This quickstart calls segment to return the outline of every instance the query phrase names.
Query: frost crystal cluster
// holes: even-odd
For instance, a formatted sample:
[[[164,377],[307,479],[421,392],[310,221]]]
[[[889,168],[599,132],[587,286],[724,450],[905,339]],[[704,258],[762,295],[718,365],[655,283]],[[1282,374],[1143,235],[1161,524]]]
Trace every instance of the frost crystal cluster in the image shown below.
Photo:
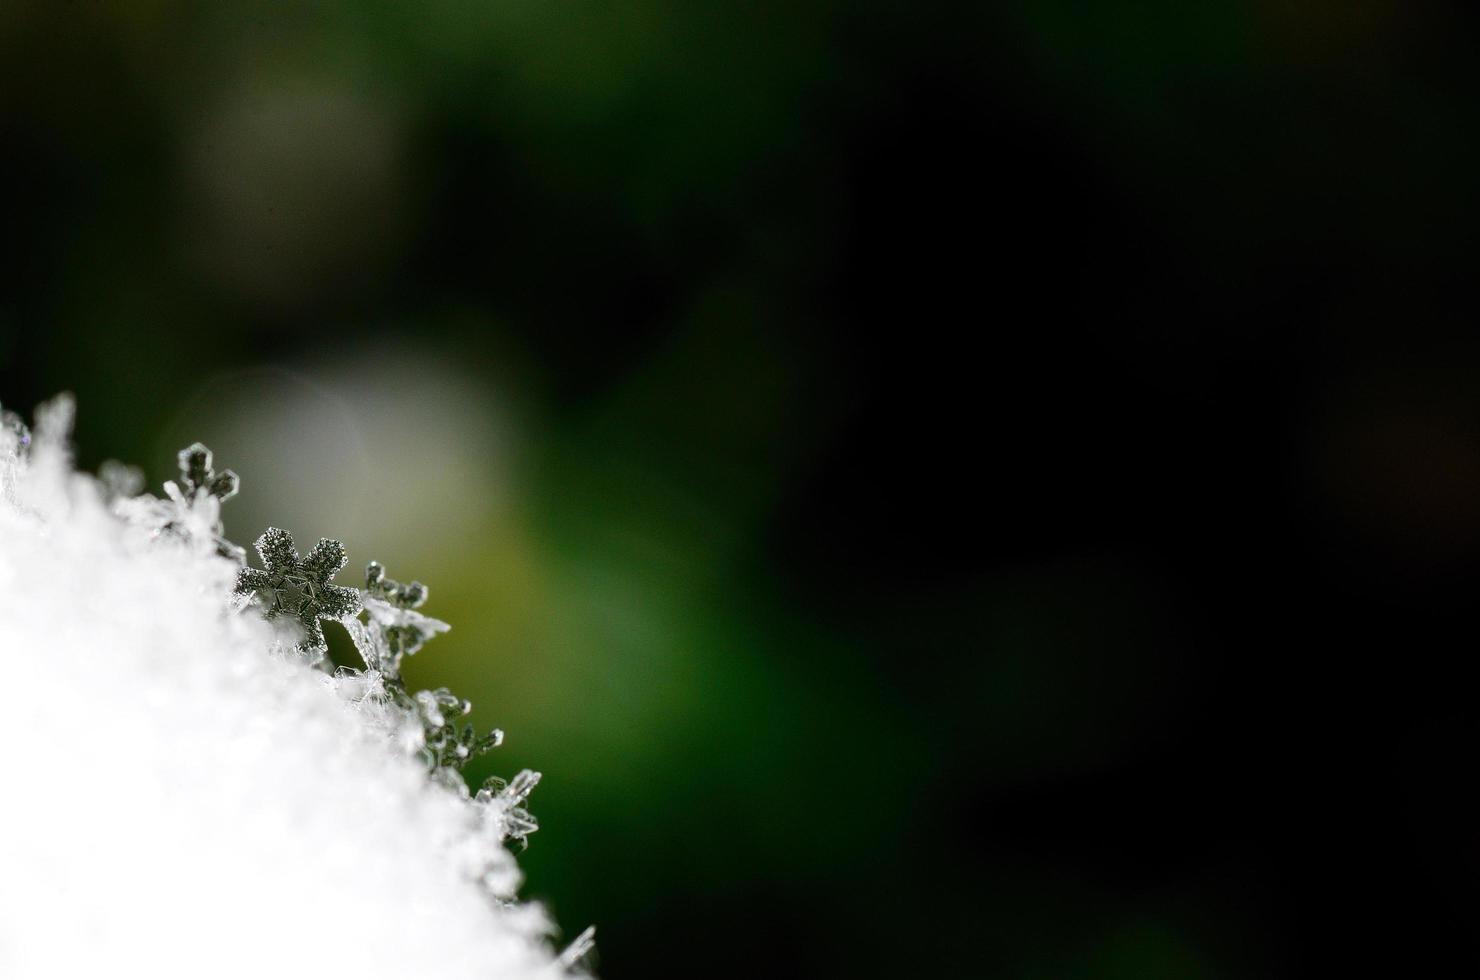
[[[401,662],[449,627],[418,611],[428,596],[424,585],[396,582],[372,561],[360,589],[333,584],[348,559],[342,543],[324,538],[301,556],[291,533],[270,527],[254,543],[260,568],[224,536],[220,509],[238,490],[238,478],[198,443],[180,453],[180,479],[165,483],[163,498],[141,493],[137,471],[112,463],[96,478],[74,471],[68,455],[71,403],[62,398],[39,410],[34,434],[13,412],[0,412],[0,663],[9,696],[0,716],[0,976],[9,980],[59,977],[342,977],[354,980],[558,980],[575,974],[590,946],[589,930],[559,954],[550,944],[551,925],[539,907],[515,899],[520,876],[507,842],[525,843],[537,824],[523,806],[540,775],[528,770],[470,792],[460,773],[467,761],[500,745],[502,732],[481,734],[462,722],[471,705],[447,690],[410,691],[400,677]],[[332,670],[325,659],[325,623],[343,624],[364,667]]]

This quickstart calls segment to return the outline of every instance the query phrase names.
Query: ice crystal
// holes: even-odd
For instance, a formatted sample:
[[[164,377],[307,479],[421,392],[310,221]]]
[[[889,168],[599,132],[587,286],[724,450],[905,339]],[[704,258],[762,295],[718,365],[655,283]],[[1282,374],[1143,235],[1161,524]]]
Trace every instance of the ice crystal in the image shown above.
[[[345,562],[344,546],[326,538],[301,559],[288,532],[270,528],[256,544],[265,568],[241,569],[221,547],[220,507],[237,489],[236,476],[214,470],[209,452],[197,444],[181,453],[181,478],[166,484],[163,500],[140,494],[134,475],[110,465],[100,481],[74,472],[65,447],[71,402],[59,401],[39,412],[34,433],[12,414],[0,418],[0,666],[12,691],[29,692],[0,713],[0,746],[6,746],[7,805],[0,809],[0,978],[115,976],[120,965],[158,977],[344,976],[367,980],[437,975],[440,980],[561,980],[590,953],[591,929],[556,954],[547,941],[551,926],[538,907],[517,901],[519,870],[504,842],[524,844],[537,825],[523,806],[540,776],[529,769],[469,793],[459,771],[469,758],[498,745],[501,732],[478,736],[467,722],[469,702],[444,689],[410,693],[399,673],[399,660],[448,627],[417,612],[427,590],[370,574],[363,592],[330,582]],[[344,623],[366,664],[331,675],[273,652],[279,642],[270,620],[295,622],[317,640],[326,619]],[[373,942],[337,941],[323,917],[328,909],[343,922],[374,924]],[[57,759],[90,760],[87,805],[78,805],[75,768]],[[56,726],[58,699],[88,725]]]
[[[595,935],[596,931],[594,926],[589,926],[576,937],[562,952],[557,959],[557,963],[564,968],[572,968],[578,965],[593,952],[595,945]]]
[[[498,777],[489,778],[473,799],[475,803],[482,808],[487,818],[494,822],[501,840],[516,840],[523,846],[527,846],[529,836],[539,828],[536,820],[522,805],[542,777],[540,773],[525,769],[508,782]]]
[[[471,703],[445,688],[409,693],[400,674],[401,658],[419,651],[430,638],[449,629],[448,624],[415,611],[428,598],[428,589],[419,582],[401,583],[386,576],[384,566],[373,560],[367,567],[362,595],[365,621],[355,616],[341,618],[365,665],[365,672],[375,676],[372,696],[402,712],[393,729],[403,733],[410,723],[419,728],[419,737],[414,739],[414,749],[434,778],[464,793],[467,787],[459,772],[466,764],[501,745],[504,735],[498,728],[482,735],[470,724],[459,724],[471,711]],[[346,670],[340,673],[351,675],[358,672]]]
[[[430,638],[449,629],[448,624],[415,611],[428,599],[428,589],[418,581],[403,584],[387,577],[383,565],[372,560],[367,567],[363,595],[364,607],[384,642],[385,665],[392,670],[398,670],[401,659],[419,651]]]
[[[336,620],[357,613],[361,607],[361,596],[355,589],[333,585],[330,580],[348,561],[342,542],[322,537],[308,555],[300,559],[291,532],[270,526],[255,542],[254,547],[265,566],[265,570],[248,567],[240,569],[235,588],[236,594],[256,597],[263,605],[266,619],[290,614],[302,626],[305,636],[298,646],[305,651],[321,650],[326,644],[319,620],[324,619]]]
[[[178,453],[178,463],[181,474],[179,485],[167,481],[165,487],[172,497],[177,495],[191,497],[210,496],[225,501],[236,495],[239,488],[239,480],[234,471],[228,470],[217,473],[213,466],[213,453],[201,443],[195,443]]]
[[[107,461],[100,471],[105,498],[112,502],[115,512],[137,526],[145,527],[155,540],[171,540],[204,549],[210,549],[240,565],[245,561],[244,549],[225,539],[221,519],[221,504],[237,493],[239,482],[237,475],[229,470],[218,473],[214,470],[212,452],[202,444],[197,443],[179,452],[177,459],[181,476],[179,481],[167,481],[162,485],[166,495],[163,500],[146,494],[136,495],[143,479],[138,470],[115,461]]]

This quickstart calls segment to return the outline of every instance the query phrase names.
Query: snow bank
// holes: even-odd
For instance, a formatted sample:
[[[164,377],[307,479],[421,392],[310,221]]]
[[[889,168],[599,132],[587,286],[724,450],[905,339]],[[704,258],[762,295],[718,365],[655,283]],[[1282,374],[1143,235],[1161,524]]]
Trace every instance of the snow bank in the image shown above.
[[[186,491],[142,507],[71,467],[66,448],[71,406],[61,399],[39,413],[33,445],[15,419],[0,423],[0,747],[0,978],[144,977],[552,980],[567,975],[586,944],[557,955],[548,942],[550,925],[539,907],[517,902],[518,868],[502,841],[526,815],[516,806],[538,776],[530,773],[471,797],[459,781],[429,770],[417,716],[376,693],[384,678],[373,670],[335,678],[294,650],[301,636],[232,599],[241,569],[228,550],[214,545],[216,502]],[[159,509],[189,511],[182,533],[160,533]]]

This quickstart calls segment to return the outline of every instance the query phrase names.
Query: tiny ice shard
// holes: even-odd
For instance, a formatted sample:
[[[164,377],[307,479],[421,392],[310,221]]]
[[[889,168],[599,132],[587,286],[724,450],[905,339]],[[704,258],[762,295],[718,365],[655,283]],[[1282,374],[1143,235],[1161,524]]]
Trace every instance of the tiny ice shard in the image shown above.
[[[504,788],[501,794],[514,804],[520,804],[524,802],[541,779],[541,774],[525,768]]]
[[[566,970],[570,969],[591,953],[595,945],[595,926],[587,926],[561,953],[557,959],[558,966]]]

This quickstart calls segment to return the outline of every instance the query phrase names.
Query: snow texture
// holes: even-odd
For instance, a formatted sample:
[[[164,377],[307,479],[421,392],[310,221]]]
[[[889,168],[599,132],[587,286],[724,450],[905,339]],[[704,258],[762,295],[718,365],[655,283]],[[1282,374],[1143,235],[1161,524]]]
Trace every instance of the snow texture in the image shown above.
[[[0,425],[0,673],[8,693],[0,712],[0,978],[146,977],[559,980],[589,947],[589,931],[560,956],[549,945],[550,924],[540,907],[515,900],[520,873],[502,841],[525,832],[519,807],[538,775],[526,772],[471,797],[458,781],[428,776],[420,720],[374,693],[382,678],[375,670],[335,677],[310,665],[294,646],[301,637],[230,600],[240,567],[220,544],[219,494],[177,485],[157,504],[120,499],[117,478],[101,481],[74,471],[66,450],[71,404],[61,399],[39,412],[33,441],[13,416]]]

